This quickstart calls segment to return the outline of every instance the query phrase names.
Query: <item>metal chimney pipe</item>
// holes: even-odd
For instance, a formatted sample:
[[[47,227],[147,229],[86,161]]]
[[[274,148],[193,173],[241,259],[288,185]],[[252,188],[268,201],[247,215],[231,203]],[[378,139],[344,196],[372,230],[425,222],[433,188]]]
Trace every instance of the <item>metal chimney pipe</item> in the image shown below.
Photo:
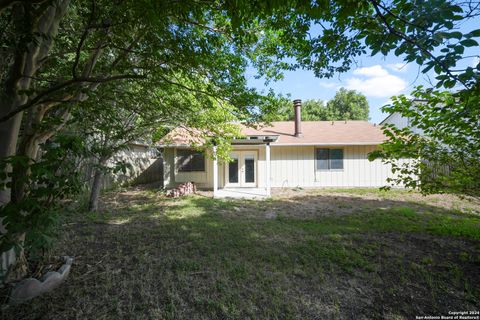
[[[301,109],[302,103],[301,99],[297,99],[293,101],[294,107],[294,113],[295,119],[294,117],[295,125],[295,137],[302,137],[303,135],[301,129]]]

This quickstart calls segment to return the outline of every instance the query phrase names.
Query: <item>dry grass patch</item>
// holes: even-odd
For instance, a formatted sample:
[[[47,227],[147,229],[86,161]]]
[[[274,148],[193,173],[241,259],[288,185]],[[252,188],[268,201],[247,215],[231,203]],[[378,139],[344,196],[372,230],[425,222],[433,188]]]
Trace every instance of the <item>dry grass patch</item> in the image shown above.
[[[352,318],[359,319],[383,318],[408,319],[421,314],[445,314],[450,310],[475,310],[480,308],[480,219],[478,215],[460,212],[453,203],[449,206],[419,201],[420,196],[397,191],[381,194],[374,190],[351,191],[329,190],[290,191],[265,201],[214,200],[202,195],[178,199],[167,199],[160,192],[130,189],[125,192],[105,194],[102,211],[96,215],[71,211],[66,217],[63,237],[52,253],[58,255],[70,254],[77,257],[70,278],[54,292],[22,306],[3,308],[2,319],[284,319]],[[470,200],[454,199],[464,208],[470,208]]]

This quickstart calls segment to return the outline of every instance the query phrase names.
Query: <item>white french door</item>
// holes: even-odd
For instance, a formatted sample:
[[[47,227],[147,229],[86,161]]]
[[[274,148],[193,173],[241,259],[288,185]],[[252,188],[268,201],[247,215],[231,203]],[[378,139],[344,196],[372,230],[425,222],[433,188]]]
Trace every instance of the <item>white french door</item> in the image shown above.
[[[257,187],[257,151],[237,151],[231,153],[231,157],[233,160],[225,165],[225,187]]]

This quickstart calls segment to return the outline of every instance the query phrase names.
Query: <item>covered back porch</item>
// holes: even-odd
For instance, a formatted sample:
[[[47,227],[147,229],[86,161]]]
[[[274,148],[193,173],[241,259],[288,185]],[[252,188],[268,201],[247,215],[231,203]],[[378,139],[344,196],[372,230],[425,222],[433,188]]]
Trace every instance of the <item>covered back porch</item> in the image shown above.
[[[233,140],[233,150],[230,155],[232,161],[220,164],[217,158],[216,146],[213,147],[213,198],[246,198],[257,199],[266,198],[271,196],[271,148],[270,143],[275,141],[277,137],[265,137],[264,136],[245,139]]]

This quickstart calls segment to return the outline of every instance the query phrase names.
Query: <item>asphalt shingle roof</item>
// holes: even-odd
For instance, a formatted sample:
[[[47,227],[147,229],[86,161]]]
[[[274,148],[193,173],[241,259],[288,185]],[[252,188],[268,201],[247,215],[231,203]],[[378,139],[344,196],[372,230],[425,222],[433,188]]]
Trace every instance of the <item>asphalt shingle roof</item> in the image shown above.
[[[377,145],[387,140],[380,127],[366,121],[302,121],[301,125],[302,133],[302,137],[295,137],[295,125],[293,121],[286,121],[282,122],[273,122],[267,126],[261,126],[254,128],[242,126],[242,133],[247,136],[278,136],[278,139],[271,145]],[[203,140],[195,135],[196,129],[175,128],[159,142],[168,145],[181,145],[202,144]]]
[[[343,144],[374,145],[382,143],[386,138],[380,127],[365,121],[302,121],[301,125],[302,137],[295,137],[295,125],[293,121],[286,121],[284,122],[272,122],[270,126],[266,126],[258,129],[243,127],[242,131],[246,136],[259,135],[278,135],[278,140],[274,143],[277,145],[293,145],[330,144]]]

